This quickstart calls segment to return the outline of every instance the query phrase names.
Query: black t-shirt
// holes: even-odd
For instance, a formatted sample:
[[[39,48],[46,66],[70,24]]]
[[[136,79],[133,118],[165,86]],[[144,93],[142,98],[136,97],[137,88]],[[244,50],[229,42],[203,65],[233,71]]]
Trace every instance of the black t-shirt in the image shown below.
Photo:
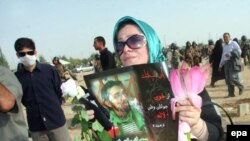
[[[106,48],[101,52],[100,53],[100,57],[101,65],[103,70],[113,69],[116,68],[115,58],[114,57],[112,53]]]

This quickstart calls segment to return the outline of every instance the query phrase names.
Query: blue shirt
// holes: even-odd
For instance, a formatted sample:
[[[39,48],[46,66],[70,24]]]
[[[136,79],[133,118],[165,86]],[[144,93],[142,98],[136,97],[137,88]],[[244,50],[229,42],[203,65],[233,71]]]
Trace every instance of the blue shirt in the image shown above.
[[[22,103],[26,107],[27,117],[29,127],[30,131],[40,131],[51,130],[60,127],[64,125],[66,121],[61,105],[62,93],[60,88],[61,82],[60,76],[56,70],[53,66],[46,64],[42,64],[36,61],[36,68],[31,72],[27,71],[23,68],[19,70],[15,73],[17,77],[22,85],[23,93]]]

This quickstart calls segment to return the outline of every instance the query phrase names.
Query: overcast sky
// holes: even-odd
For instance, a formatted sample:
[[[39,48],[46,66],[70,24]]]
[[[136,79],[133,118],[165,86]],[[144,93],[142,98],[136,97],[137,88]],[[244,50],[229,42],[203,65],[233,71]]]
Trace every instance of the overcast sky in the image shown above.
[[[187,40],[206,43],[208,39],[216,40],[222,37],[223,32],[229,32],[233,38],[235,37],[240,38],[243,34],[250,38],[250,0],[153,0],[126,0],[124,1],[118,0],[31,0],[0,0],[0,45],[11,67],[14,68],[18,62],[14,49],[14,43],[17,38],[22,37],[27,37],[31,38],[35,41],[38,53],[43,55],[48,62],[55,56],[60,56],[64,55],[68,57],[79,58],[88,58],[93,53],[97,53],[93,47],[93,37],[101,35],[106,39],[107,47],[113,52],[112,36],[114,25],[122,16],[132,16],[147,22],[154,28],[160,38],[163,45],[168,45],[173,42],[182,47]]]

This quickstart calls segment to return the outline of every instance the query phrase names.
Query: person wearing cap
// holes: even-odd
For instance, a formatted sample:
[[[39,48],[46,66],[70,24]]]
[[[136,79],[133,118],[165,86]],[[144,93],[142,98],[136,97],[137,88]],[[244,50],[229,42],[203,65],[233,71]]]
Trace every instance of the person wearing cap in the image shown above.
[[[194,50],[193,49],[190,41],[188,41],[187,40],[185,49],[184,54],[184,60],[189,66],[193,66],[194,62],[193,63],[193,58]]]
[[[250,65],[250,44],[247,40],[247,38],[244,34],[241,38],[241,42],[242,40],[241,45],[242,52],[241,57],[242,57],[244,61],[244,65],[247,66],[245,65]]]
[[[172,53],[171,62],[171,67],[175,69],[178,69],[180,63],[180,59],[182,56],[179,51],[178,47],[177,47],[176,43],[172,43],[171,46]]]
[[[212,53],[212,51],[214,47],[214,41],[210,39],[211,40],[208,40],[207,54],[208,58],[209,59]]]
[[[193,62],[194,64],[192,65],[196,66],[200,66],[198,65],[202,62],[201,51],[199,47],[195,41],[192,42],[193,54]]]

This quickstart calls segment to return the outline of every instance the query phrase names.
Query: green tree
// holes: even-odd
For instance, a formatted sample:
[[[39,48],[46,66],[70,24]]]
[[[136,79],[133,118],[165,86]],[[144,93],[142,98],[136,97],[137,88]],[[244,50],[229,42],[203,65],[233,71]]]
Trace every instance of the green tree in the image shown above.
[[[92,64],[95,57],[95,53],[93,54],[92,54],[87,58],[88,57],[84,58],[78,58],[66,57],[65,55],[61,56],[58,57],[61,59],[69,62],[71,63],[66,66],[70,69],[72,69],[79,65],[87,66],[90,65],[90,61]]]
[[[1,66],[5,66],[5,67],[9,68],[9,65],[1,49],[1,46],[0,49],[0,64]]]
[[[89,58],[89,61],[91,61],[95,60],[95,57],[96,53],[92,53]]]
[[[69,60],[65,55],[61,56],[59,58],[66,61],[70,61]]]
[[[44,56],[43,55],[39,55],[39,61],[42,63],[48,63]]]

